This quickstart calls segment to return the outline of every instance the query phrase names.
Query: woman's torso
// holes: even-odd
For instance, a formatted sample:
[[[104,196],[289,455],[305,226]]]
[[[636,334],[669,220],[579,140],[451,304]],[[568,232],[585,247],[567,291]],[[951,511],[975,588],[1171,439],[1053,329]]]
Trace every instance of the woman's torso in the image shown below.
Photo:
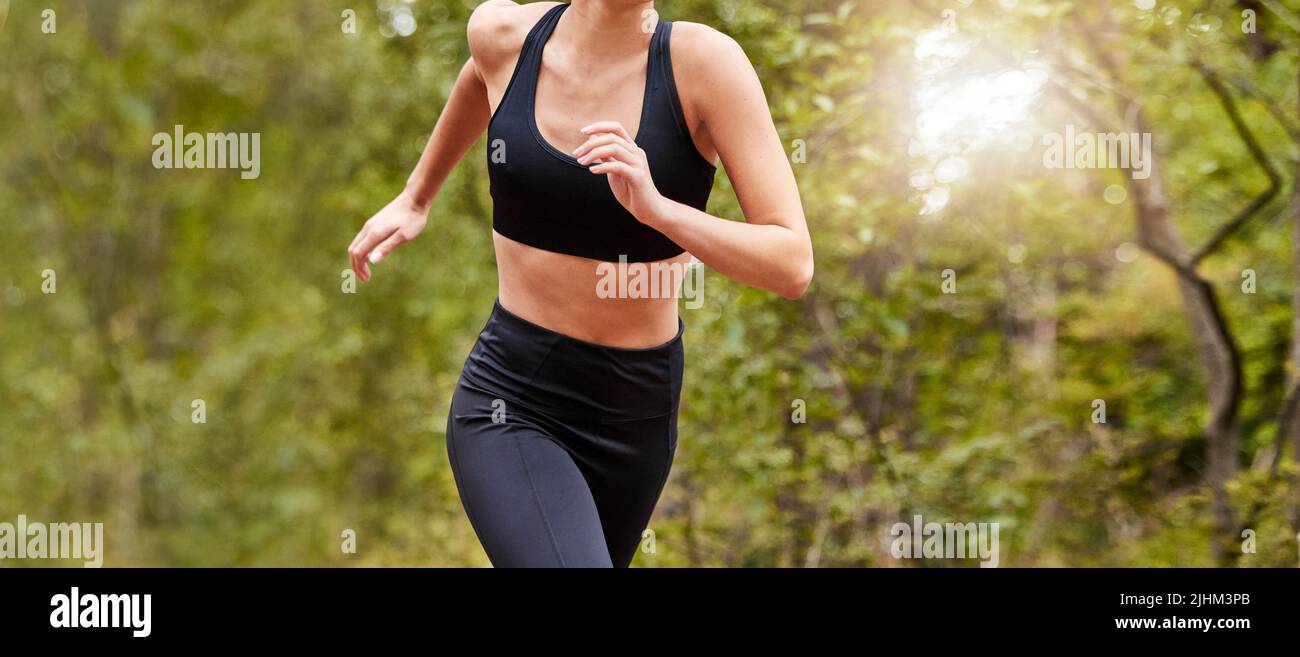
[[[637,260],[680,276],[691,257],[670,241],[637,225],[620,226],[622,232],[604,236],[606,248],[566,244],[570,236],[553,231],[583,231],[583,223],[603,217],[555,213],[583,213],[583,206],[607,206],[612,197],[604,177],[584,171],[575,161],[564,162],[565,156],[585,140],[579,129],[597,120],[618,120],[647,152],[657,183],[676,189],[690,189],[694,204],[701,205],[702,175],[712,181],[712,166],[699,152],[712,152],[712,146],[696,144],[683,124],[685,108],[667,106],[664,94],[672,92],[671,64],[646,56],[654,39],[668,40],[659,28],[641,34],[640,48],[624,55],[598,57],[567,42],[563,22],[555,19],[565,10],[555,10],[549,37],[528,51],[521,34],[517,58],[484,73],[494,125],[489,128],[489,166],[505,164],[532,166],[519,178],[497,172],[493,182],[495,207],[517,212],[506,231],[498,215],[493,236],[499,276],[499,298],[503,308],[525,320],[584,341],[624,348],[651,347],[671,340],[679,330],[676,291],[657,290],[654,295],[626,293],[627,277],[639,274],[636,268],[622,272],[606,263],[624,248]],[[539,183],[556,186],[545,195],[514,194],[497,186],[535,186]],[[529,32],[538,20],[535,6],[507,9],[520,12]],[[575,175],[595,178],[607,198],[593,199],[595,188]],[[552,248],[540,248],[501,233],[522,230],[522,239]],[[521,123],[534,131],[532,140],[521,139]],[[622,278],[623,286],[609,286],[611,273]],[[606,227],[588,223],[586,232],[594,233]],[[535,223],[522,224],[524,210]],[[504,148],[494,162],[493,146]],[[581,257],[564,249],[598,257]],[[615,249],[608,241],[623,241]]]

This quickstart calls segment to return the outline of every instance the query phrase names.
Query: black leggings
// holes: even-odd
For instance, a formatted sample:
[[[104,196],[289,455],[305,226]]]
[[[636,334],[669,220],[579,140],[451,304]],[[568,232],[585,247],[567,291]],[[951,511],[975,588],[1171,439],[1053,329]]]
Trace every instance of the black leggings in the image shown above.
[[[613,348],[577,340],[536,325],[509,313],[498,302],[468,357],[452,398],[447,430],[448,455],[465,511],[494,567],[625,567],[630,564],[667,478],[676,445],[676,426],[683,367],[682,323],[674,340],[648,349]]]

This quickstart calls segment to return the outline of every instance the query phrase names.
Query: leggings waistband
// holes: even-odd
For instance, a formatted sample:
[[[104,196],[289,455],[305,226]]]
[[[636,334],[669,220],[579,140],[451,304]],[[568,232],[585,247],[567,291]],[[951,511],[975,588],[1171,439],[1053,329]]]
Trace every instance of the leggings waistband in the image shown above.
[[[662,416],[676,411],[680,394],[684,356],[683,342],[684,324],[679,317],[678,335],[666,343],[643,349],[610,347],[580,340],[534,324],[507,311],[498,300],[467,360],[462,377],[468,384],[520,406],[563,417],[602,420],[625,420]]]

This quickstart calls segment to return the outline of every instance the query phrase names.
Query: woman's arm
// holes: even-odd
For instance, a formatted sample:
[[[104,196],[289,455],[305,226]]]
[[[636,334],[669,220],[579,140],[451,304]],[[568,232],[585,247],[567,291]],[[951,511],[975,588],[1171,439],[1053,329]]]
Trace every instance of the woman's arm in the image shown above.
[[[450,172],[485,130],[491,117],[485,83],[472,57],[462,68],[445,107],[437,122],[418,163],[408,178],[405,189],[391,202],[367,221],[347,250],[352,268],[362,281],[368,281],[371,275],[369,264],[379,262],[398,246],[416,237],[425,227],[429,207]]]
[[[584,164],[602,160],[589,171],[607,175],[616,197],[639,220],[668,236],[711,268],[741,283],[761,288],[791,299],[801,297],[808,287],[814,270],[811,243],[793,172],[774,125],[758,76],[740,46],[731,38],[703,26],[679,22],[672,43],[674,58],[681,58],[679,95],[693,99],[700,131],[717,150],[738,197],[745,222],[728,221],[662,197],[653,184],[645,156],[618,122],[598,122],[582,130],[591,137],[573,153]]]
[[[439,118],[417,165],[409,177],[404,191],[420,207],[427,208],[451,171],[468,150],[486,130],[490,119],[490,112],[485,84],[474,61],[471,57],[462,68],[443,112]]]

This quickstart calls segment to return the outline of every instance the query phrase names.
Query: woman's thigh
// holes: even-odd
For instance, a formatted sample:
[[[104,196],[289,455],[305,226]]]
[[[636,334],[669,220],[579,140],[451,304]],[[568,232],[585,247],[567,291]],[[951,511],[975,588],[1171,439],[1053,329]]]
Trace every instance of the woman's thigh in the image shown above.
[[[585,477],[570,456],[544,429],[507,408],[487,394],[459,385],[453,396],[447,431],[448,453],[463,506],[491,562],[498,567],[608,567],[612,564],[598,510]]]

